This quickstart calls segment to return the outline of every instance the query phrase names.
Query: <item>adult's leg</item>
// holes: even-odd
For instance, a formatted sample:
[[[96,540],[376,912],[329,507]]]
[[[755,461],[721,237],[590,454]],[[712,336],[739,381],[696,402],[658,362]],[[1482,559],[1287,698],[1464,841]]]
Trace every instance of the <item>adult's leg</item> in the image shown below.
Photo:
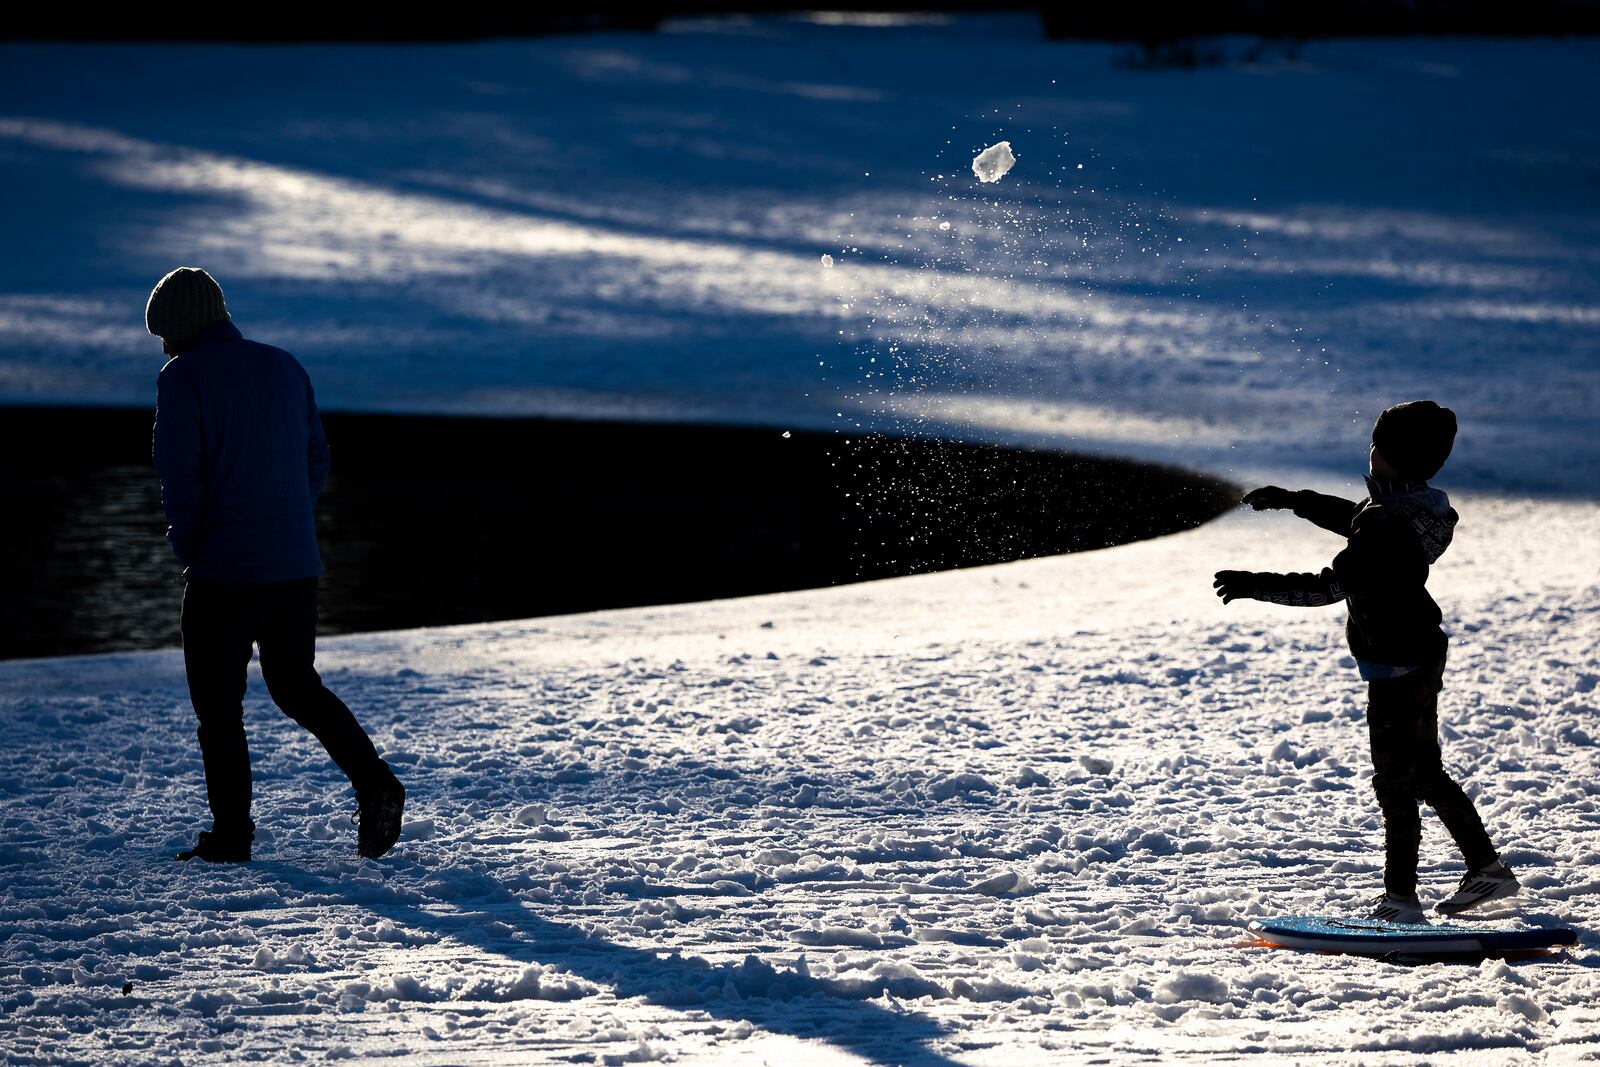
[[[315,736],[360,793],[391,778],[387,765],[379,758],[370,739],[345,704],[323,684],[314,666],[317,607],[317,580],[313,578],[272,584],[258,639],[262,673],[272,699],[284,713]]]
[[[1417,673],[1427,672],[1430,690],[1417,720],[1416,757],[1415,775],[1419,797],[1433,808],[1457,845],[1469,871],[1477,871],[1497,861],[1498,856],[1473,802],[1442,767],[1442,755],[1437,736],[1437,697],[1442,688],[1443,660]]]
[[[213,817],[213,832],[222,837],[253,837],[254,825],[250,818],[251,776],[248,748],[242,721],[242,700],[247,687],[247,668],[251,656],[254,600],[252,588],[191,581],[186,584],[181,615],[181,628],[187,683],[198,721],[197,736],[201,747],[209,804]]]
[[[1416,771],[1418,734],[1417,713],[1424,697],[1415,671],[1408,675],[1369,682],[1367,715],[1374,772],[1372,783],[1382,813],[1385,836],[1385,862],[1384,883],[1387,893],[1410,897],[1416,892],[1420,828]]]

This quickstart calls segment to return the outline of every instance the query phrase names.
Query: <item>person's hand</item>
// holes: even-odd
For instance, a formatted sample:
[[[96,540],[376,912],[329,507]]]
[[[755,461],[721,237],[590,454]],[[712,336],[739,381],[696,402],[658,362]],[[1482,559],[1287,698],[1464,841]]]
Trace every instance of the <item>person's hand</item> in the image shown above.
[[[1293,492],[1276,486],[1264,486],[1250,491],[1244,495],[1241,502],[1258,511],[1265,510],[1280,510],[1292,507]]]
[[[1255,586],[1254,572],[1229,570],[1215,572],[1214,579],[1214,590],[1226,605],[1234,599],[1249,598]]]

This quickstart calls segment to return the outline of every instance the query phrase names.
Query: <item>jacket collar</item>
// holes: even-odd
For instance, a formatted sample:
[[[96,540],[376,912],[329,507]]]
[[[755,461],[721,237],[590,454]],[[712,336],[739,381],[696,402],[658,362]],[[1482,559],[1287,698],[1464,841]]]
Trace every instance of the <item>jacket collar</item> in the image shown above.
[[[1425,481],[1383,480],[1367,477],[1370,507],[1382,508],[1413,530],[1428,564],[1434,564],[1451,544],[1454,529],[1459,520],[1458,513],[1450,506],[1447,493],[1428,486]]]
[[[1401,494],[1427,491],[1429,487],[1426,481],[1415,481],[1397,478],[1388,480],[1378,479],[1369,475],[1365,479],[1370,499],[1376,500]]]
[[[176,350],[180,353],[205,345],[225,341],[242,339],[242,334],[230,319],[222,319],[208,325]]]

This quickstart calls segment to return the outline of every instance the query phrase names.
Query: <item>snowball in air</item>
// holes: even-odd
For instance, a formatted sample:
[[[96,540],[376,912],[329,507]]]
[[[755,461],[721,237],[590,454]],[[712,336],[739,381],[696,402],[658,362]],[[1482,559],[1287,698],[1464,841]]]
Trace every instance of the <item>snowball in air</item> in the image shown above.
[[[1013,168],[1016,160],[1008,141],[1001,141],[985,149],[973,159],[972,166],[973,172],[983,184],[996,182]]]
[[[834,260],[831,254],[821,254],[821,263],[824,268],[832,268],[834,265]]]

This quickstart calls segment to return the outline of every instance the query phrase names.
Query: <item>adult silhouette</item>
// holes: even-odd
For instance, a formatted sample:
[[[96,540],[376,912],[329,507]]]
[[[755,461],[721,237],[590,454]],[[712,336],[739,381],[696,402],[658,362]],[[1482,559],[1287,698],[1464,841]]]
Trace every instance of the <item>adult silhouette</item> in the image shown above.
[[[405,791],[346,705],[324,685],[314,667],[318,580],[322,572],[312,509],[330,468],[330,455],[308,374],[289,352],[245,339],[231,321],[220,285],[203,269],[182,266],[161,278],[148,299],[145,322],[170,357],[159,373],[152,450],[172,549],[185,568],[181,627],[187,683],[197,719],[212,826],[179,858],[231,863],[250,860],[255,825],[251,817],[251,770],[241,708],[253,646],[259,645],[262,675],[274,704],[317,737],[353,785],[358,803],[358,849],[363,856],[382,856],[399,835]]]

